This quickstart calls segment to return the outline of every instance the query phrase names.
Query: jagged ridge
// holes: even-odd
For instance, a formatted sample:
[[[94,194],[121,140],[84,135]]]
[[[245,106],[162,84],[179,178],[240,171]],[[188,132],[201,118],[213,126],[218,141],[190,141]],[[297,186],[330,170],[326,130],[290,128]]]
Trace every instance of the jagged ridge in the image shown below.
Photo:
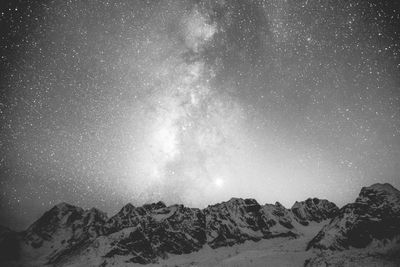
[[[248,240],[257,241],[262,239],[283,236],[295,237],[300,234],[296,228],[299,222],[306,224],[310,221],[316,221],[333,217],[338,209],[334,204],[325,200],[318,200],[325,205],[314,205],[311,209],[308,200],[296,203],[292,209],[287,209],[279,203],[261,206],[255,199],[232,198],[231,200],[210,206],[202,210],[181,205],[173,205],[168,207],[162,202],[136,207],[131,204],[127,204],[114,216],[107,218],[106,214],[96,209],[85,210],[66,203],[61,203],[52,208],[26,230],[15,235],[20,247],[24,247],[23,251],[30,250],[45,263],[60,265],[74,257],[92,254],[100,254],[106,264],[108,259],[120,256],[128,257],[128,261],[145,264],[155,262],[160,258],[166,258],[168,254],[181,254],[194,252],[199,250],[205,245],[215,248],[242,243]],[[21,258],[28,258],[32,256],[23,254]]]
[[[157,262],[161,258],[167,258],[169,254],[183,254],[198,251],[206,245],[212,248],[235,245],[250,240],[254,241],[281,236],[295,238],[302,234],[300,230],[311,222],[319,222],[330,219],[329,223],[309,242],[307,248],[339,250],[344,250],[352,247],[361,248],[379,243],[381,247],[392,241],[397,243],[400,238],[400,192],[389,184],[376,184],[369,187],[364,187],[355,202],[346,205],[339,210],[336,205],[326,200],[311,198],[301,202],[296,202],[291,209],[287,209],[279,203],[261,205],[254,199],[233,198],[228,201],[209,206],[204,209],[189,208],[182,205],[167,206],[161,202],[136,207],[129,203],[110,219],[104,213],[96,209],[87,210],[65,203],[60,203],[48,211],[25,231],[18,233],[6,228],[0,227],[0,262],[12,261],[29,262],[34,261],[38,267],[47,264],[60,266],[86,259],[95,257],[99,265],[105,266],[117,259],[142,264]],[[308,265],[318,265],[319,258],[308,261]]]

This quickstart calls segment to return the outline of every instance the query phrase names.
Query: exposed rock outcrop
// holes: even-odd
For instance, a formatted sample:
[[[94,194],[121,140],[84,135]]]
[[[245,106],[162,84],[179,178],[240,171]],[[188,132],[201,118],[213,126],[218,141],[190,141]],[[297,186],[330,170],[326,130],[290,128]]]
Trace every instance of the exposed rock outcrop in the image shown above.
[[[394,239],[399,239],[400,235],[400,192],[389,184],[375,184],[371,186],[363,188],[355,202],[347,205],[340,209],[338,215],[315,236],[308,245],[308,248],[315,248],[339,250],[348,249],[349,247],[364,248],[374,242],[382,242]]]

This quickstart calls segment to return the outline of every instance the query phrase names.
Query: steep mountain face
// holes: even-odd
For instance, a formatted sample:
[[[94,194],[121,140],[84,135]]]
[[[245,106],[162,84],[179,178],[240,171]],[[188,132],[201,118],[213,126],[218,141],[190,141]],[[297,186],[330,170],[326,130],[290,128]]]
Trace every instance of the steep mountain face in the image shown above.
[[[320,222],[327,219],[334,217],[338,213],[339,209],[335,204],[326,200],[321,200],[317,198],[309,198],[305,201],[299,202],[296,201],[294,205],[292,206],[291,210],[295,216],[296,220],[302,224],[307,225],[309,221],[313,221]]]
[[[363,248],[373,243],[396,239],[400,239],[400,192],[389,184],[375,184],[371,186],[363,188],[355,202],[347,205],[340,209],[338,215],[314,237],[308,245],[308,248],[317,248],[339,250],[347,249],[350,247]]]
[[[35,254],[47,257],[49,263],[56,262],[68,252],[73,251],[100,235],[104,234],[103,226],[108,217],[104,213],[96,209],[92,209],[86,211],[78,207],[64,203],[60,203],[47,212],[26,230],[21,235],[24,245],[31,247],[35,250]]]
[[[108,234],[115,232],[128,227],[134,227],[139,225],[144,219],[148,219],[151,214],[156,210],[166,208],[165,204],[162,201],[157,203],[147,204],[141,207],[135,207],[130,203],[126,205],[115,215],[108,220],[105,225],[105,229]]]
[[[111,258],[115,256],[128,256],[130,262],[145,263],[153,263],[159,258],[165,258],[169,254],[184,254],[200,250],[206,244],[213,248],[224,246],[231,246],[249,240],[257,241],[263,238],[274,237],[268,229],[280,222],[278,211],[286,213],[290,212],[282,206],[273,209],[269,208],[265,209],[252,199],[242,199],[234,198],[229,201],[207,207],[203,210],[188,208],[181,205],[175,205],[167,207],[162,203],[147,205],[137,208],[130,205],[125,206],[118,214],[110,219],[105,225],[106,231],[112,234],[102,238],[103,245],[106,249],[105,258]],[[284,234],[291,231],[285,228]]]
[[[166,258],[166,253],[177,254],[188,253],[199,250],[205,242],[205,221],[204,216],[201,210],[188,208],[181,205],[174,205],[167,208],[163,203],[159,203],[148,205],[135,209],[128,209],[131,211],[126,213],[127,209],[125,207],[115,216],[106,223],[107,227],[114,224],[121,226],[119,222],[125,221],[124,227],[116,228],[113,226],[107,229],[113,229],[112,234],[109,239],[110,248],[105,255],[106,259],[118,255],[132,255],[130,262],[147,263],[155,262],[157,257]],[[123,218],[129,218],[129,220],[121,219],[121,214]],[[115,229],[120,229],[116,233]]]
[[[317,204],[324,201],[315,200],[313,205],[307,205],[307,201],[297,205],[303,213],[287,209],[279,203],[261,206],[256,200],[234,198],[228,201],[209,206],[203,210],[176,205],[167,207],[163,202],[149,204],[139,207],[128,204],[121,209],[117,214],[109,218],[102,212],[96,209],[86,210],[64,203],[55,206],[34,223],[25,231],[18,233],[5,229],[0,236],[0,246],[4,246],[12,240],[14,245],[13,249],[16,253],[12,256],[3,257],[1,261],[20,259],[24,262],[36,261],[37,265],[49,264],[62,266],[73,261],[79,262],[82,258],[94,260],[98,260],[98,265],[111,263],[117,259],[123,258],[123,261],[145,264],[167,258],[169,254],[185,254],[197,251],[206,245],[215,248],[242,243],[248,240],[256,241],[280,236],[297,237],[302,234],[297,228],[299,220],[305,224],[311,221],[318,221],[332,215],[332,203]]]
[[[299,210],[303,211],[306,216],[300,217],[291,210],[287,209],[277,201],[275,205],[269,204],[261,206],[253,199],[242,199],[232,198],[231,200],[218,204],[210,206],[203,210],[206,217],[206,222],[207,242],[210,247],[215,248],[223,246],[228,246],[249,240],[256,241],[266,238],[280,237],[285,236],[295,237],[300,234],[295,226],[298,221],[301,221],[303,225],[307,225],[312,221],[319,222],[333,217],[338,209],[336,205],[326,200],[321,200],[315,199],[315,202],[320,202],[320,205],[306,206],[307,201],[297,202]],[[297,212],[301,216],[303,213]]]
[[[275,205],[269,204],[264,205],[261,210],[261,217],[263,221],[264,221],[268,228],[268,232],[266,233],[266,237],[290,236],[295,237],[297,234],[294,224],[295,220],[294,219],[295,217],[291,211],[287,209],[281,204],[278,202],[276,202]]]
[[[232,198],[231,200],[218,204],[207,207],[204,211],[206,222],[207,243],[213,248],[224,246],[230,246],[237,243],[241,243],[247,240],[259,241],[267,231],[268,227],[261,218],[261,206],[253,199],[244,199]]]

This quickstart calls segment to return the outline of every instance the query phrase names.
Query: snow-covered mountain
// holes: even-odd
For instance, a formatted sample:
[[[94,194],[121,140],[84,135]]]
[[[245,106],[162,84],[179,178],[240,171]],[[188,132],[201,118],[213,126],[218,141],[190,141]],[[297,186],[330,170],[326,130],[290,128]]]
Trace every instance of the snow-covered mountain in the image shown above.
[[[371,186],[363,188],[355,202],[347,205],[340,209],[338,215],[326,226],[321,230],[313,240],[309,243],[308,247],[338,250],[348,249],[349,247],[364,248],[374,242],[386,242],[390,240],[396,239],[400,240],[400,192],[389,184],[375,184]]]
[[[299,202],[295,202],[291,209],[297,220],[303,225],[307,225],[308,221],[314,221],[319,222],[333,217],[337,214],[339,210],[337,206],[333,203],[327,200],[321,200],[317,198],[310,198],[305,201]]]
[[[59,204],[48,211],[25,231],[17,233],[7,228],[0,228],[0,262],[18,266],[42,266],[46,264],[53,266],[123,266],[133,264],[154,264],[160,262],[167,267],[169,259],[185,256],[200,265],[199,256],[214,250],[211,257],[222,257],[220,252],[234,249],[239,252],[243,248],[256,246],[251,243],[259,244],[260,248],[273,248],[272,244],[278,244],[281,251],[277,258],[289,263],[291,258],[285,258],[285,254],[290,255],[304,263],[310,266],[318,266],[327,261],[333,262],[338,259],[330,254],[332,249],[341,250],[371,246],[379,242],[381,248],[389,243],[394,251],[400,235],[400,192],[388,184],[376,184],[367,188],[363,188],[355,203],[349,204],[340,209],[332,202],[315,198],[295,203],[291,209],[287,209],[279,203],[261,205],[254,199],[233,198],[228,201],[209,206],[204,209],[189,208],[182,205],[167,206],[162,202],[136,207],[129,203],[110,219],[102,212],[96,209],[87,210],[64,203]],[[235,256],[240,267],[247,258],[256,266],[266,259],[263,251],[272,257],[278,250],[267,250],[258,249],[253,256],[259,259],[254,261],[248,257],[249,251],[245,252],[246,257]],[[208,258],[204,265],[214,265],[215,263]],[[278,260],[275,265],[279,265],[283,262]],[[233,256],[231,252],[225,254]]]

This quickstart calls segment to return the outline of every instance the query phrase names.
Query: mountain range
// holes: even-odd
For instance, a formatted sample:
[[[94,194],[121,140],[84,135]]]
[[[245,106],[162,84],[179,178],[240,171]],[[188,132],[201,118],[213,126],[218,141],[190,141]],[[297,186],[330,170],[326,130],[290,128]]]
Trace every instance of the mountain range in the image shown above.
[[[117,214],[109,218],[104,212],[94,208],[87,210],[65,203],[60,203],[45,213],[23,232],[17,232],[5,227],[0,227],[0,266],[130,266],[136,264],[162,264],[168,267],[168,259],[208,251],[223,251],[220,249],[238,248],[250,243],[261,244],[263,240],[291,240],[300,244],[294,251],[299,255],[305,255],[300,266],[320,266],[335,265],[346,266],[346,262],[354,262],[353,266],[372,257],[372,263],[384,262],[391,266],[400,266],[400,191],[389,184],[376,184],[363,188],[354,203],[350,203],[339,209],[335,204],[327,200],[312,198],[295,203],[289,210],[279,203],[261,205],[254,199],[233,198],[228,201],[212,205],[202,209],[186,207],[182,205],[166,206],[162,201],[137,207],[127,203]],[[268,266],[268,257],[263,254],[262,261],[253,261],[249,256],[245,266]],[[279,255],[285,258],[285,243],[281,243],[282,250]],[[211,263],[192,262],[186,265],[208,265]],[[240,266],[244,265],[242,261],[233,265]]]

